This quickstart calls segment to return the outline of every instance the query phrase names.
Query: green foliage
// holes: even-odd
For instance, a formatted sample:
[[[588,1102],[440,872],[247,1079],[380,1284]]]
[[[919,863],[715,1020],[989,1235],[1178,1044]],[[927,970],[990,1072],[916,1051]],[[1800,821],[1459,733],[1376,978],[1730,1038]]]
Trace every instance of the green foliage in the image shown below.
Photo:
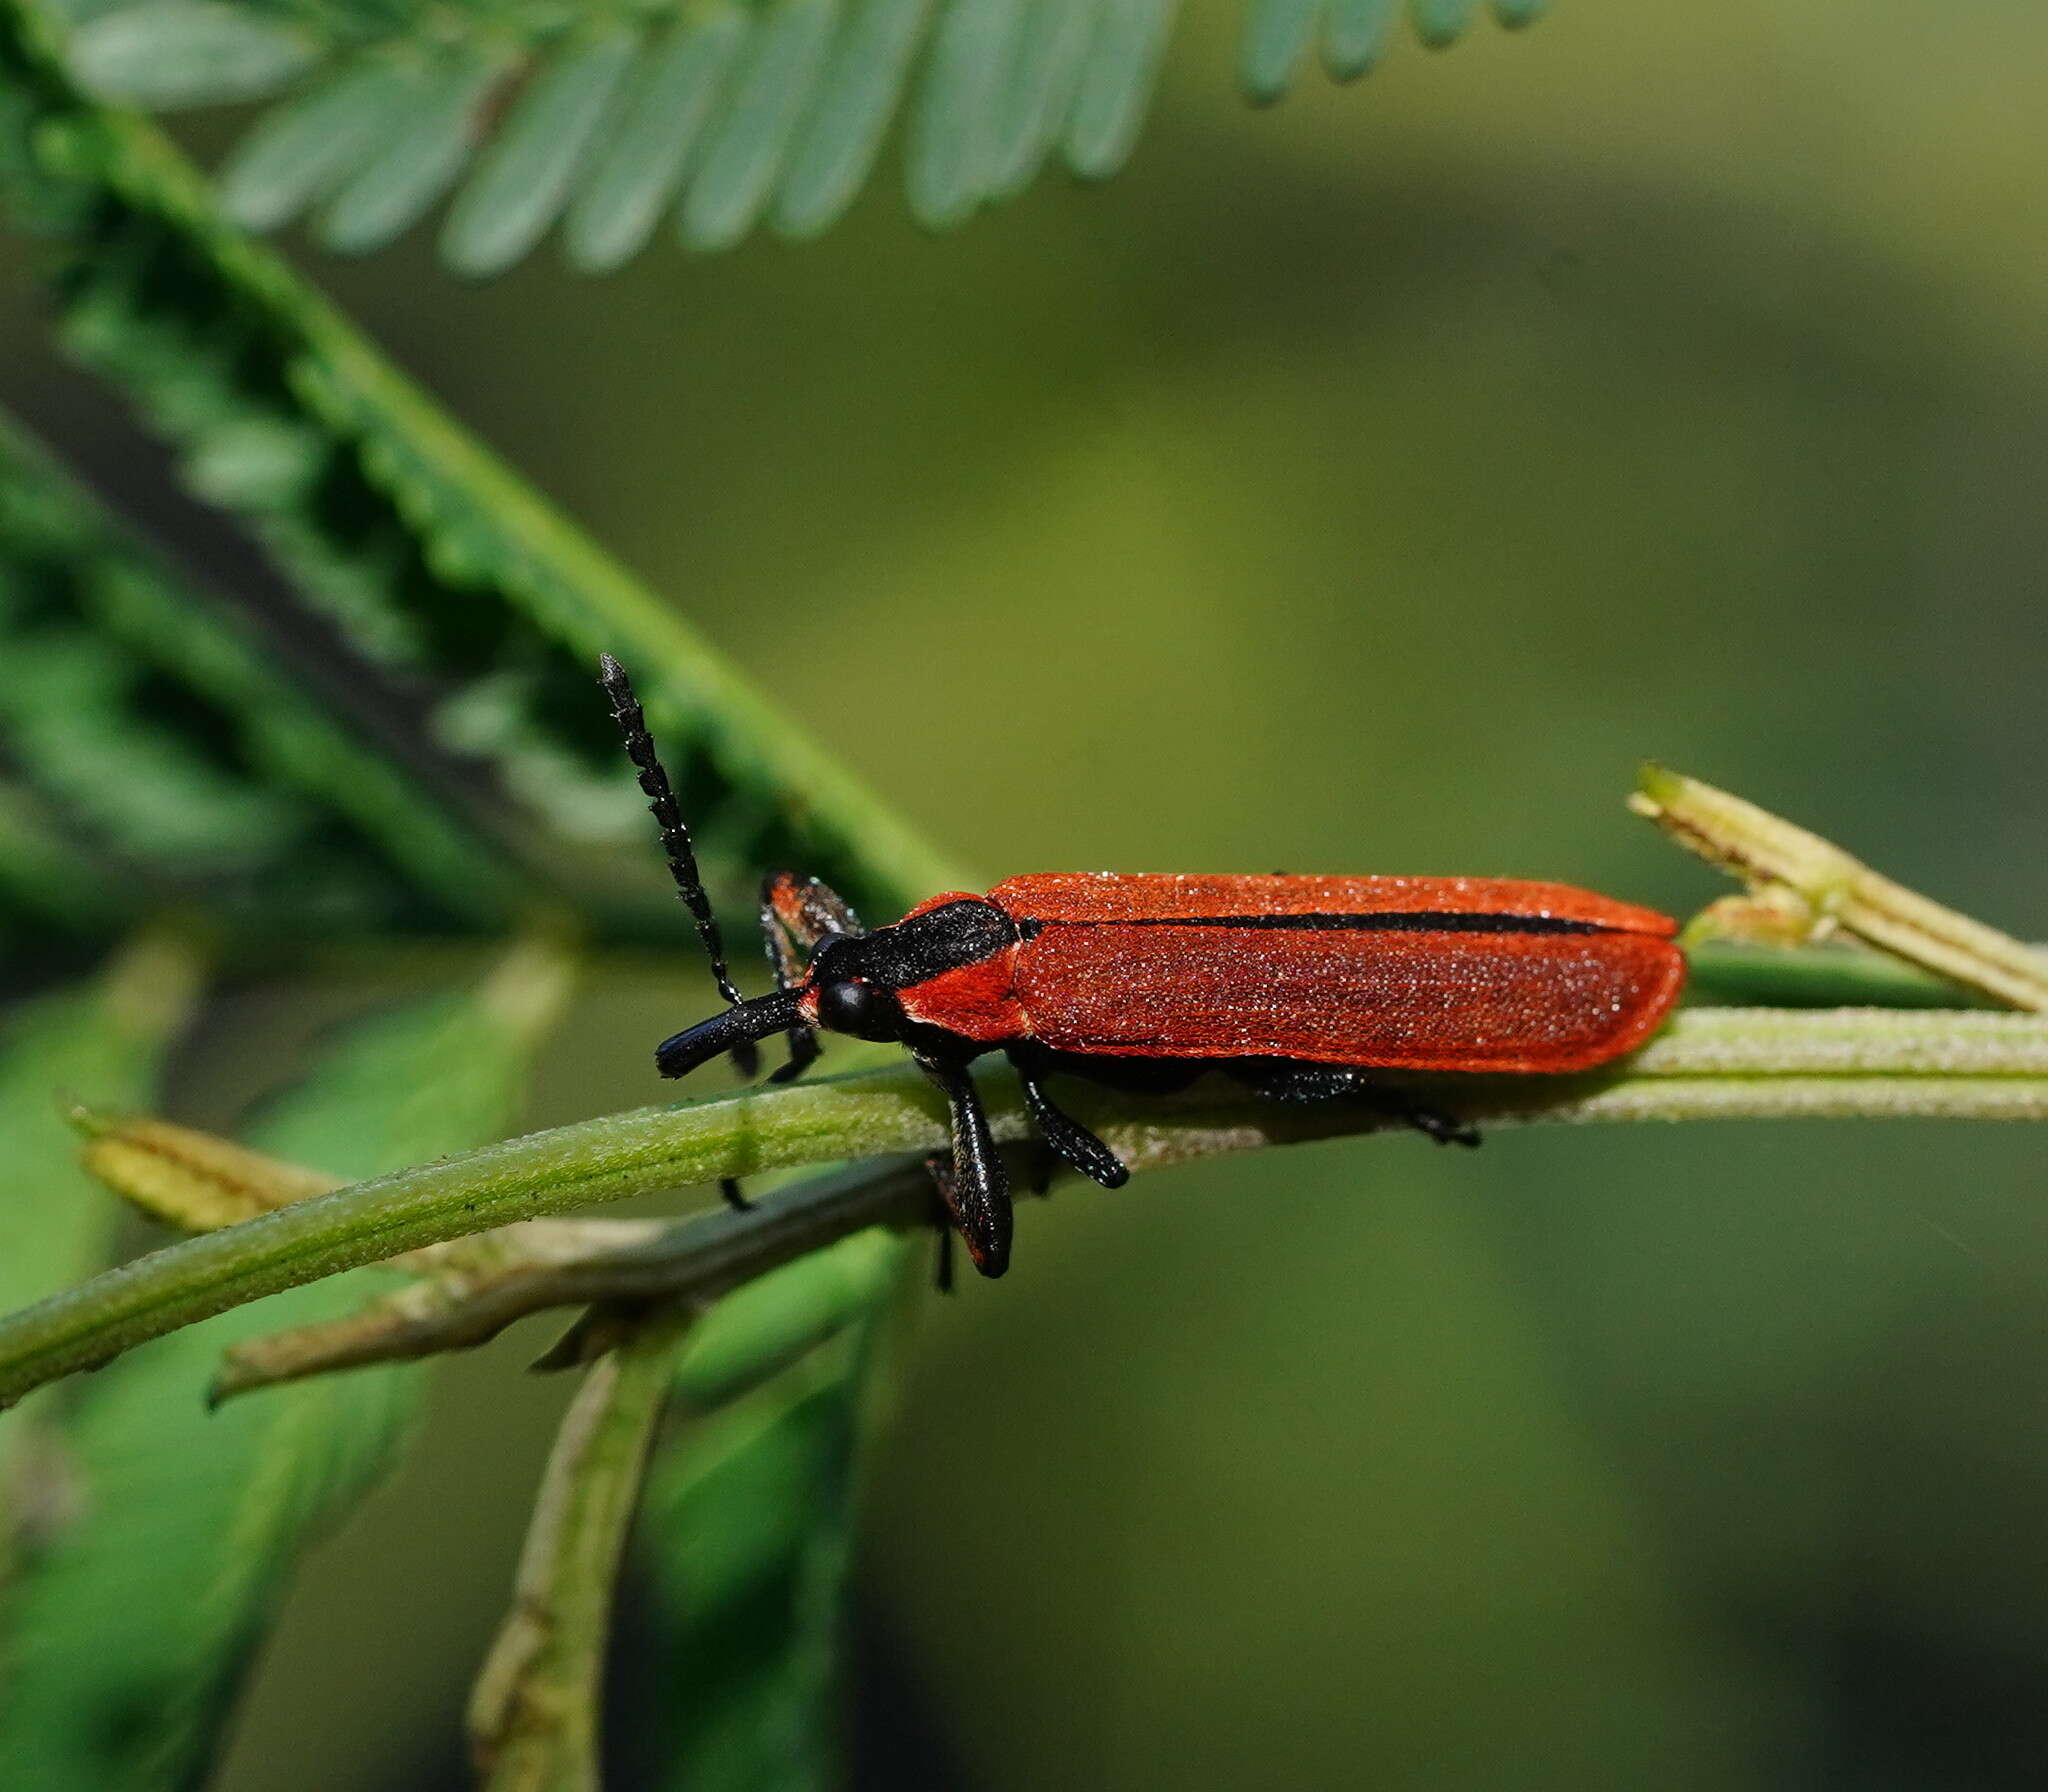
[[[82,861],[101,867],[115,913],[193,893],[282,932],[369,926],[430,917],[500,925],[512,906],[510,873],[428,789],[338,725],[279,670],[278,647],[132,537],[19,429],[0,416],[0,643],[10,674],[0,685],[0,721],[16,778]]]
[[[11,781],[0,777],[0,958],[17,962],[47,951],[66,936],[110,938],[128,913],[123,891],[105,877],[104,869],[66,835],[57,817],[38,799]]]
[[[946,867],[746,685],[692,631],[428,403],[283,265],[214,217],[206,185],[148,125],[84,99],[52,52],[34,16],[17,4],[0,13],[0,187],[58,242],[62,340],[77,356],[124,388],[179,451],[185,481],[256,536],[326,637],[324,699],[358,706],[534,890],[590,914],[609,930],[674,936],[673,905],[645,851],[644,814],[591,681],[597,653],[610,649],[639,671],[642,694],[709,857],[749,868],[778,861],[815,867],[885,909],[949,881]]]
[[[1247,97],[1260,104],[1277,100],[1290,90],[1320,40],[1322,65],[1333,80],[1348,81],[1367,73],[1383,54],[1395,25],[1400,0],[1248,0],[1240,57],[1240,82]],[[1430,48],[1447,48],[1463,36],[1479,10],[1478,0],[1411,0],[1407,10],[1417,39]],[[1548,0],[1493,0],[1492,13],[1502,28],[1517,29],[1534,22],[1547,10]]]
[[[148,107],[168,109],[265,97],[303,73],[318,57],[318,44],[310,32],[264,16],[258,9],[208,0],[144,0],[139,4],[86,15],[70,39],[70,58],[81,79],[94,89]]]
[[[9,688],[7,734],[26,783],[0,813],[19,846],[9,865],[58,908],[116,851],[162,874],[122,895],[142,903],[199,891],[217,907],[229,875],[248,906],[324,930],[350,890],[358,913],[387,925],[410,905],[485,926],[524,888],[564,897],[608,926],[675,933],[673,904],[645,870],[645,823],[587,671],[601,646],[628,657],[710,853],[818,865],[884,908],[954,879],[659,607],[430,408],[285,269],[215,221],[205,188],[151,130],[75,92],[26,11],[0,15],[0,174],[18,211],[58,242],[62,340],[126,391],[175,446],[187,486],[244,523],[287,577],[285,634],[317,628],[330,677],[313,689],[287,683],[250,628],[133,540],[18,433],[5,440],[7,623],[48,675]],[[297,1548],[355,1499],[387,1458],[411,1394],[408,1375],[384,1370],[275,1391],[201,1419],[192,1400],[224,1346],[255,1330],[331,1317],[366,1299],[375,1271],[343,1276],[179,1332],[93,1380],[67,1442],[87,1514],[55,1539],[17,1591],[1,1741],[48,1786],[152,1784],[197,1770]],[[238,165],[237,203],[283,216],[318,193],[331,231],[375,241],[439,196],[493,48],[466,45],[424,65],[368,65],[264,126],[270,148]],[[502,1125],[494,1051],[445,1011],[362,1032],[260,1137],[269,1150],[358,1172],[422,1160]],[[871,38],[837,42],[832,66],[866,72],[870,100],[801,117],[778,98],[767,35],[705,20],[641,92],[643,130],[674,131],[679,111],[714,129],[711,228],[762,197],[760,140],[715,104],[717,68],[748,68],[811,185],[784,194],[795,216],[842,203],[843,145],[880,135],[877,81],[908,35],[876,8]],[[520,107],[447,224],[451,254],[478,269],[547,226],[605,101],[627,87],[623,38],[587,40]],[[821,1396],[758,1395],[754,1446],[815,1478],[791,1492],[817,1537],[779,1526],[769,1547],[804,1551],[803,1685],[820,1687],[845,1532],[856,1379],[846,1363],[831,1394],[841,1446],[811,1463]],[[880,1289],[831,1254],[713,1316],[704,1336],[731,1390],[751,1388],[872,1311]],[[630,141],[574,211],[591,256],[610,256],[668,207]],[[89,39],[101,79],[136,49],[107,23]],[[121,1621],[138,1604],[181,1619],[144,1628]],[[764,1341],[745,1328],[793,1296]],[[354,729],[331,718],[369,692]],[[693,1646],[717,1647],[717,1631],[693,1620]],[[880,1266],[894,1248],[878,1237],[862,1246]]]
[[[729,249],[764,225],[789,238],[813,237],[838,219],[866,185],[893,122],[903,119],[905,192],[912,214],[930,229],[949,228],[1028,188],[1055,155],[1080,179],[1107,179],[1127,162],[1143,126],[1177,8],[1175,0],[661,0],[605,12],[491,0],[419,13],[378,4],[296,5],[264,0],[145,0],[94,11],[66,40],[71,67],[95,93],[161,109],[285,95],[249,129],[220,171],[227,215],[264,230],[312,213],[320,241],[337,252],[366,253],[397,240],[459,186],[439,241],[451,269],[482,278],[516,265],[559,223],[569,264],[589,274],[612,270],[641,251],[670,215],[679,241],[697,252]],[[1329,73],[1350,80],[1378,59],[1397,0],[1248,0],[1239,78],[1250,98],[1269,102],[1290,87],[1320,32]],[[1464,34],[1477,0],[1412,0],[1416,37],[1440,48]],[[1501,25],[1531,22],[1545,0],[1494,0]]]
[[[417,1396],[416,1371],[396,1367],[299,1384],[208,1412],[202,1396],[222,1347],[254,1331],[333,1316],[356,1305],[390,1274],[366,1269],[166,1337],[91,1383],[68,1415],[61,1438],[66,1517],[50,1525],[7,1596],[0,1639],[0,1753],[23,1784],[60,1792],[116,1792],[195,1783],[211,1756],[253,1647],[284,1588],[296,1551],[355,1503],[391,1460]],[[474,993],[425,1000],[349,1029],[251,1130],[251,1141],[270,1153],[363,1176],[476,1143],[507,1128],[548,1005],[524,1003],[502,973]]]
[[[781,1269],[730,1296],[698,1327],[677,1370],[678,1393],[701,1417],[656,1466],[648,1490],[642,1540],[651,1571],[669,1786],[694,1789],[825,1788],[838,1784],[838,1644],[864,1414],[876,1353],[887,1340],[886,1298],[904,1263],[901,1242],[871,1230]]]
[[[0,924],[106,933],[138,912],[185,899],[295,937],[414,924],[493,930],[527,900],[554,900],[614,934],[679,932],[589,672],[601,648],[631,663],[710,858],[804,864],[884,911],[958,879],[676,620],[406,383],[288,268],[239,234],[308,217],[329,248],[365,253],[397,240],[448,198],[440,251],[466,276],[511,268],[557,228],[577,269],[615,269],[664,231],[698,252],[827,229],[859,195],[899,120],[911,211],[937,228],[1026,190],[1052,158],[1088,180],[1113,175],[1134,152],[1177,12],[1173,0],[654,0],[598,16],[533,0],[465,0],[427,12],[378,0],[71,0],[60,33],[34,5],[0,0],[0,192],[55,245],[59,339],[170,442],[187,489],[246,528],[282,579],[259,603],[227,605],[125,530],[19,431],[0,427],[0,735]],[[10,1774],[53,1791],[194,1783],[300,1548],[360,1498],[392,1457],[418,1389],[409,1367],[307,1381],[202,1413],[197,1400],[223,1347],[257,1331],[338,1317],[388,1286],[390,1272],[358,1268],[161,1336],[91,1381],[67,1413],[39,1529],[0,1617],[0,1754]],[[692,1423],[658,1459],[644,1520],[675,1784],[823,1786],[832,1782],[838,1624],[864,1427],[906,1248],[870,1227],[727,1294],[693,1330],[674,1382]],[[362,1178],[419,1164],[502,1132],[546,1009],[530,962],[465,997],[427,1001],[350,1030],[253,1132],[261,1149]],[[141,1025],[102,989],[21,1013],[0,1060],[0,1137],[26,1139],[34,1238],[0,1255],[0,1305],[15,1306],[81,1275],[104,1253],[108,1205],[83,1191],[41,1089],[54,1076],[98,1100],[142,1100],[164,1019]],[[1285,90],[1320,31],[1331,72],[1355,75],[1379,52],[1390,10],[1362,0],[1252,0],[1243,81],[1262,99]],[[92,95],[163,109],[274,97],[209,186],[155,130]],[[888,1094],[898,1144],[933,1127],[922,1086]],[[777,1097],[783,1128],[859,1100],[809,1089]],[[1474,9],[1419,0],[1416,35],[1450,42]],[[861,1142],[814,1126],[784,1148],[845,1154]],[[457,1203],[436,1236],[474,1229],[489,1208]],[[1537,10],[1496,0],[1503,24]]]

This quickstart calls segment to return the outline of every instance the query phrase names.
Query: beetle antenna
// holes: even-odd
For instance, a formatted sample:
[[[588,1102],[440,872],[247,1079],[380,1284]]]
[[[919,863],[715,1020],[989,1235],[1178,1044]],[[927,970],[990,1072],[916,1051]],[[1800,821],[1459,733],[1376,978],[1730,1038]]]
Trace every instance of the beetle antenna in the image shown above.
[[[720,993],[728,1004],[736,1006],[744,1000],[732,980],[726,962],[720,930],[703,887],[688,829],[625,669],[611,654],[600,655],[600,678],[649,809],[659,827],[667,863],[679,895],[694,920]]]

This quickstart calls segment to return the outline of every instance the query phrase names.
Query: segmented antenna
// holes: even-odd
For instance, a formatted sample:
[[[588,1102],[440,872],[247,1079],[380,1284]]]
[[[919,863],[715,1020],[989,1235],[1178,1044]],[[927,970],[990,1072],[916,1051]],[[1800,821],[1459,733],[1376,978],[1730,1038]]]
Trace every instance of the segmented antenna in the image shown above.
[[[679,895],[693,918],[721,994],[730,1006],[743,1000],[729,974],[719,928],[700,879],[691,838],[624,667],[607,652],[600,657],[600,679],[650,811],[661,830],[662,846]]]

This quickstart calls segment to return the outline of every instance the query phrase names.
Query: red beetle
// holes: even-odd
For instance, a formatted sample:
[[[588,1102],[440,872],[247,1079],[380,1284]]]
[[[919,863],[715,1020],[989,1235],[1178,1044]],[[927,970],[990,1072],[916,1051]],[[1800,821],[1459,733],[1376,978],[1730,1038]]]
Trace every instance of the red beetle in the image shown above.
[[[991,1277],[1007,1268],[1013,1224],[1006,1177],[967,1063],[997,1049],[1015,1066],[1030,1115],[1051,1151],[1107,1188],[1122,1185],[1129,1172],[1105,1143],[1052,1102],[1044,1078],[1062,1071],[1129,1088],[1169,1090],[1216,1068],[1279,1100],[1356,1099],[1376,1106],[1444,1143],[1477,1144],[1477,1132],[1375,1080],[1371,1071],[1558,1073],[1591,1069],[1644,1043],[1680,996],[1686,971],[1671,918],[1566,885],[1505,879],[1249,875],[1050,874],[1013,877],[985,894],[944,893],[870,933],[841,898],[817,880],[780,872],[765,881],[760,912],[777,990],[747,1001],[732,987],[679,812],[622,668],[606,655],[602,678],[665,841],[672,873],[703,934],[729,1008],[659,1045],[656,1066],[669,1078],[783,1032],[792,1052],[777,1081],[799,1075],[818,1054],[818,1029],[904,1044],[950,1102],[954,1161],[939,1186],[977,1269]]]

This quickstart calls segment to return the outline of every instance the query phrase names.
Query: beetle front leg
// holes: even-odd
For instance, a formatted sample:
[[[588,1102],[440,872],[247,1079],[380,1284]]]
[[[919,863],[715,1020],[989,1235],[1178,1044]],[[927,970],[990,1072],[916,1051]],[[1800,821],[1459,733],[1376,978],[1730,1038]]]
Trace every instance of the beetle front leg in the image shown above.
[[[805,958],[829,934],[858,935],[865,931],[851,906],[820,881],[787,871],[769,874],[762,884],[758,914],[766,952],[778,989],[789,990],[803,983]],[[821,1054],[816,1030],[799,1024],[787,1030],[788,1061],[769,1076],[770,1082],[783,1083],[798,1079]]]
[[[916,1055],[918,1064],[948,1099],[952,1139],[952,1176],[939,1179],[940,1191],[978,1272],[987,1277],[1000,1277],[1008,1267],[1013,1230],[1013,1212],[1006,1171],[973,1080],[963,1060]]]
[[[1037,1056],[1027,1048],[1012,1048],[1007,1054],[1017,1074],[1028,1112],[1046,1144],[1062,1161],[1107,1189],[1122,1187],[1129,1180],[1129,1169],[1100,1138],[1057,1106],[1043,1088]]]

